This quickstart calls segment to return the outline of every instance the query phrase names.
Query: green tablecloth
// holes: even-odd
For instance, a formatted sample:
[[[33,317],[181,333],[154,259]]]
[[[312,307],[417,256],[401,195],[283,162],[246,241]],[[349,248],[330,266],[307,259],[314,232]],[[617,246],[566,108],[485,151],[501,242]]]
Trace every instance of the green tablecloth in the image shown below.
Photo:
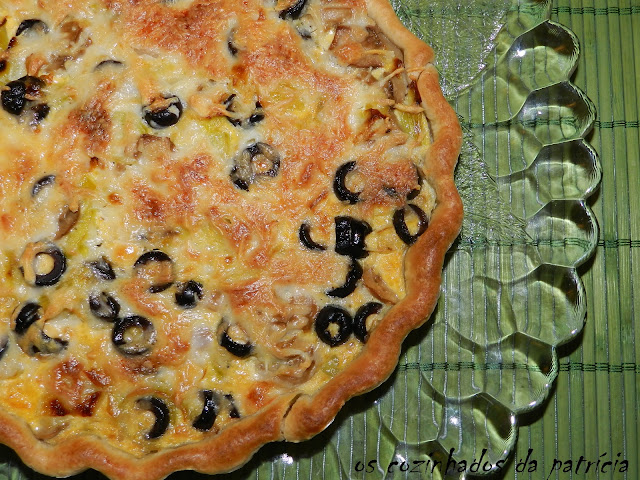
[[[570,479],[594,478],[635,480],[640,478],[640,424],[639,419],[640,377],[640,294],[638,288],[640,277],[640,134],[638,118],[640,110],[640,3],[636,0],[555,0],[550,18],[570,28],[579,39],[582,51],[573,81],[596,104],[597,116],[593,131],[587,138],[598,153],[603,171],[600,190],[589,199],[600,226],[597,250],[591,260],[579,269],[586,289],[588,311],[583,333],[574,341],[560,350],[560,370],[552,396],[542,410],[522,419],[515,459],[526,458],[529,448],[538,462],[538,473],[516,473],[514,462],[504,478],[546,478],[555,460],[573,460],[572,473],[562,471],[569,467],[566,463],[549,478]],[[603,454],[602,460],[628,458],[629,466],[627,473],[612,473],[613,465],[605,467],[605,473],[594,474],[594,465],[587,474],[584,462],[576,474],[577,463],[581,457],[595,462]]]
[[[601,228],[595,254],[578,269],[585,287],[587,308],[586,323],[580,334],[569,343],[559,348],[559,372],[548,398],[541,407],[518,417],[519,431],[515,448],[499,478],[537,479],[640,479],[640,427],[638,409],[640,394],[640,327],[634,321],[640,318],[640,293],[634,292],[634,277],[640,269],[640,73],[636,68],[636,59],[640,64],[640,0],[552,0],[551,20],[572,29],[580,42],[581,54],[572,80],[595,104],[597,119],[587,139],[598,153],[602,168],[602,180],[599,190],[587,200]],[[339,419],[343,436],[334,429],[323,435],[311,446],[278,446],[265,450],[234,478],[419,478],[433,478],[425,473],[385,475],[386,464],[371,474],[359,473],[356,461],[369,460],[369,453],[388,449],[375,444],[378,415],[384,421],[388,406],[390,424],[402,409],[401,432],[414,424],[407,404],[395,403],[383,387],[382,394],[374,392],[363,400],[367,413],[355,405]],[[420,372],[467,370],[494,368],[488,364],[464,363],[441,365],[432,355],[412,348],[411,353],[400,361],[400,372],[394,384],[399,391],[406,371],[415,376]],[[42,478],[19,464],[10,452],[0,448],[0,464],[12,478]],[[482,4],[484,9],[474,13],[473,8],[447,14],[486,16],[487,8],[504,9],[510,4],[510,0],[481,1],[470,2]],[[365,455],[353,454],[354,438],[367,446]],[[210,478],[182,472],[171,477],[175,479]],[[95,478],[93,471],[77,478]],[[388,452],[378,459],[389,462]],[[383,395],[387,399],[369,407]],[[512,363],[510,368],[518,369],[520,364]],[[429,5],[428,0],[422,0],[420,6]],[[310,447],[312,458],[306,454]],[[0,470],[0,479],[6,478]]]

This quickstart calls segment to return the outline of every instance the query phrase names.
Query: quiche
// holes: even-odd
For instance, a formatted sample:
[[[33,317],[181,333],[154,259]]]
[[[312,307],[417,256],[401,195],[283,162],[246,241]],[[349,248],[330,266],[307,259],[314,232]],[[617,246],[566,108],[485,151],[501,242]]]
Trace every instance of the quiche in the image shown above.
[[[274,441],[303,441],[325,429],[348,399],[375,388],[393,372],[404,337],[427,320],[438,299],[445,254],[459,232],[463,209],[452,178],[462,138],[457,118],[440,91],[432,50],[404,28],[385,0],[5,0],[0,5],[0,441],[15,450],[28,466],[50,475],[67,476],[92,467],[114,479],[160,479],[177,470],[189,469],[214,474],[239,468],[263,444]]]

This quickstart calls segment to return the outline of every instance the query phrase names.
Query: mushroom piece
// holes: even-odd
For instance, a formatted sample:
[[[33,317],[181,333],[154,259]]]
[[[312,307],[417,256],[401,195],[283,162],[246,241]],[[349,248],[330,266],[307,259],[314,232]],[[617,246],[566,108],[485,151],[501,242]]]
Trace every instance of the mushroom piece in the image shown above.
[[[21,22],[18,27],[15,34],[16,37],[25,34],[45,34],[49,32],[49,28],[47,24],[43,21],[39,19],[26,19]]]
[[[394,291],[385,281],[380,273],[371,266],[369,266],[364,269],[363,278],[363,283],[373,296],[385,303],[395,305],[399,300],[398,295]]]
[[[58,229],[54,237],[54,240],[57,240],[61,238],[71,231],[78,221],[80,217],[80,209],[78,208],[74,211],[67,206],[63,212],[60,215],[58,219]]]

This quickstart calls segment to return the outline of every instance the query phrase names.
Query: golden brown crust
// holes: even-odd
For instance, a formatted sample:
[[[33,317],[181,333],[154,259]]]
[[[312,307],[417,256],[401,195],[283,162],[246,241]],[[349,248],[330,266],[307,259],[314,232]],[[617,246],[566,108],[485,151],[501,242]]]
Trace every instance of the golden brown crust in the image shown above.
[[[7,445],[16,451],[23,461],[32,468],[58,476],[69,476],[89,468],[95,469],[112,478],[135,480],[161,479],[177,470],[197,470],[202,472],[217,473],[231,471],[245,463],[251,455],[264,444],[282,439],[281,421],[295,398],[295,394],[290,394],[273,401],[258,414],[244,418],[236,423],[233,428],[224,429],[220,434],[196,444],[188,445],[146,456],[144,459],[137,459],[109,446],[95,437],[87,436],[77,437],[54,446],[36,440],[30,429],[4,412],[0,412],[0,438],[4,438]]]

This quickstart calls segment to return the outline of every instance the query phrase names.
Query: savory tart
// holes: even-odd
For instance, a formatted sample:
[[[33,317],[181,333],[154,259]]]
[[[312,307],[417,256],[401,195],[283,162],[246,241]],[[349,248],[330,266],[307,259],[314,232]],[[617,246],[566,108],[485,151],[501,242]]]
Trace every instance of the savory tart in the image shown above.
[[[95,0],[8,0],[0,3],[0,125],[0,441],[13,448],[30,467],[61,477],[92,467],[115,479],[159,479],[181,468],[217,474],[239,467],[264,443],[280,440],[303,441],[324,429],[348,399],[376,387],[393,372],[404,336],[427,320],[438,298],[444,256],[459,231],[463,211],[452,177],[462,138],[456,116],[441,94],[430,48],[404,29],[386,0]]]

